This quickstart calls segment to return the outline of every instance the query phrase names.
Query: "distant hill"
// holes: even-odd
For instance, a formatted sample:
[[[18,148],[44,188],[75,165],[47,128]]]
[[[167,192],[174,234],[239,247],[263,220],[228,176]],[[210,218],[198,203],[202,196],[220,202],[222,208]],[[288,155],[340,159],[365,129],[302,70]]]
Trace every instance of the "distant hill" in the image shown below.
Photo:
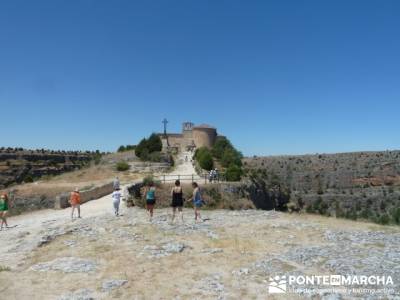
[[[381,151],[379,152],[363,152],[290,156],[277,156],[244,158],[244,165],[259,189],[263,188],[267,194],[269,189],[279,190],[280,199],[285,199],[293,204],[310,212],[347,217],[353,219],[369,219],[383,223],[389,222],[391,219],[395,220],[400,213],[400,151]],[[268,206],[275,206],[274,202]]]
[[[324,190],[332,188],[347,188],[369,186],[373,186],[396,185],[400,184],[400,151],[383,151],[381,152],[361,152],[330,154],[300,155],[298,156],[278,156],[246,158],[243,163],[248,167],[253,169],[256,168],[267,169],[280,177],[294,190],[312,190],[316,191],[320,189]]]
[[[47,175],[57,175],[66,172],[78,169],[86,165],[92,160],[98,158],[101,154],[98,152],[65,151],[55,151],[42,149],[32,150],[20,148],[4,148],[0,148],[0,189],[15,183],[29,182]]]

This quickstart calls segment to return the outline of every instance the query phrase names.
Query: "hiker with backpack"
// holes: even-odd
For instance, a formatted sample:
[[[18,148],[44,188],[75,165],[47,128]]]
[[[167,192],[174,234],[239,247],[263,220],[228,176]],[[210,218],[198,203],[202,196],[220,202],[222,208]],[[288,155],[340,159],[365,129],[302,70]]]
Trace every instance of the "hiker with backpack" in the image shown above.
[[[156,201],[156,189],[153,182],[151,180],[145,190],[146,208],[149,215],[149,222],[151,222],[152,221],[154,208]]]
[[[200,210],[204,203],[204,202],[201,195],[200,189],[197,183],[195,182],[192,183],[193,190],[193,194],[190,200],[193,201],[195,216],[195,222],[199,221],[197,220],[203,221],[200,214]]]
[[[183,219],[183,213],[182,209],[184,200],[183,197],[183,192],[182,188],[180,184],[180,180],[176,180],[175,182],[175,186],[173,187],[171,192],[172,200],[173,215],[172,216],[172,223],[174,223],[177,209],[179,213],[183,224],[184,220]]]
[[[76,208],[78,213],[78,218],[81,218],[80,211],[81,198],[78,187],[77,189],[76,187],[75,190],[71,193],[69,202],[72,208],[71,214],[71,218],[73,221],[74,217],[74,212]]]
[[[0,231],[1,229],[2,231],[4,224],[6,228],[9,228],[7,221],[7,216],[9,208],[9,201],[8,197],[6,193],[3,193],[0,197],[0,212],[1,224]]]

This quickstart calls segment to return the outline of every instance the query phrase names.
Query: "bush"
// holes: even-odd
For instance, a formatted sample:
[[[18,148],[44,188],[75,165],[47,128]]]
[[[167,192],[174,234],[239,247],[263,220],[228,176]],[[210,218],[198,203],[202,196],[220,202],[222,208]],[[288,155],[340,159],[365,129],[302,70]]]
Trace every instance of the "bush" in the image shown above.
[[[228,167],[233,164],[241,167],[242,165],[242,160],[241,162],[242,156],[242,154],[236,150],[234,149],[226,148],[221,159],[221,165],[224,167]]]
[[[394,209],[392,213],[392,218],[394,222],[395,223],[399,225],[400,225],[400,207],[399,207],[395,209]]]
[[[211,153],[205,153],[200,157],[198,161],[201,168],[206,170],[209,171],[213,169],[214,164],[213,159],[211,155]]]
[[[306,208],[306,212],[309,213],[314,213],[315,212],[312,205],[307,205]]]
[[[34,181],[32,176],[30,175],[26,175],[24,179],[24,182],[27,183],[32,183]]]
[[[194,156],[196,160],[199,164],[202,169],[208,170],[208,171],[213,169],[214,163],[211,153],[211,152],[209,149],[205,147],[200,147],[202,148],[197,149]]]
[[[161,162],[162,160],[162,156],[160,152],[152,152],[152,153],[148,155],[148,160],[150,160],[152,162]]]
[[[220,159],[223,157],[224,151],[228,148],[232,149],[233,147],[229,140],[225,137],[219,137],[216,141],[212,149],[212,154],[215,158]]]
[[[121,161],[117,163],[116,166],[117,171],[126,171],[130,169],[130,165],[126,162],[125,161]]]
[[[226,171],[225,175],[226,179],[226,181],[240,181],[243,173],[242,169],[238,166],[233,164],[229,166],[229,167]]]
[[[385,225],[389,224],[390,220],[389,216],[387,214],[383,214],[377,219],[379,220],[377,220],[379,224]]]
[[[346,219],[357,220],[357,215],[356,211],[352,209],[352,210],[347,211],[344,216]]]
[[[155,180],[153,176],[151,175],[149,175],[143,178],[143,186],[147,186],[152,182],[155,186],[159,187],[161,184],[162,183],[158,180]]]

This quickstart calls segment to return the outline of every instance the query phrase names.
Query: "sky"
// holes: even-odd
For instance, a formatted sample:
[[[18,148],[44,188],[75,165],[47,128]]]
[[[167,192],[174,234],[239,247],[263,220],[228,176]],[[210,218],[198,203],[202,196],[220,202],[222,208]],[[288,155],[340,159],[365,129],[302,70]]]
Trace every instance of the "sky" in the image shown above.
[[[246,155],[272,155],[400,149],[400,1],[394,0],[277,1],[163,0],[142,1],[62,0],[37,1],[0,0],[0,146],[35,148],[115,151],[121,144],[134,144],[152,132],[162,132],[162,119],[168,118],[168,132],[179,132],[183,121],[212,124]]]

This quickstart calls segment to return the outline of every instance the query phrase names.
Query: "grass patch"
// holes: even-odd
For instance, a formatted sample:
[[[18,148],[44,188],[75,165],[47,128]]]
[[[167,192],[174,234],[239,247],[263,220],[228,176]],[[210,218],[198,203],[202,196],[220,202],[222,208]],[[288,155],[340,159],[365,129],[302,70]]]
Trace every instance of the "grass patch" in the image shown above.
[[[0,266],[0,272],[10,272],[11,270],[11,268],[6,266]]]

